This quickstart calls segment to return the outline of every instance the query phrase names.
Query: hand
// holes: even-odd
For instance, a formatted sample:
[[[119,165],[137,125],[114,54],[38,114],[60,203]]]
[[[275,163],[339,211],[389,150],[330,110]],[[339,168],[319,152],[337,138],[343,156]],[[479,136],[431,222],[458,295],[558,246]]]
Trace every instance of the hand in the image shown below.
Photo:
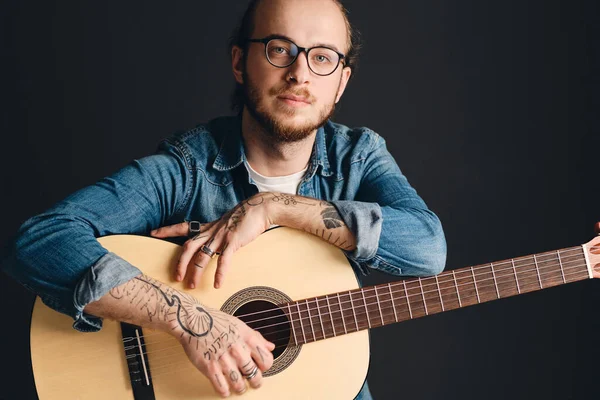
[[[274,344],[268,341],[258,332],[251,329],[242,321],[235,317],[217,310],[191,307],[186,315],[197,318],[191,318],[196,324],[182,324],[178,321],[174,321],[172,332],[179,340],[191,362],[210,380],[216,392],[225,397],[229,396],[232,391],[241,394],[247,390],[246,379],[252,388],[259,388],[262,383],[262,373],[272,367]],[[249,378],[244,377],[253,373],[255,367],[258,368],[253,377]]]
[[[201,279],[204,269],[210,260],[209,256],[200,250],[203,245],[220,254],[215,275],[214,287],[218,288],[222,285],[224,276],[229,267],[231,257],[235,251],[249,243],[256,238],[271,226],[272,220],[269,214],[270,210],[268,204],[273,203],[267,200],[271,194],[267,193],[259,193],[240,203],[220,219],[206,224],[201,225],[199,234],[185,242],[182,253],[178,262],[175,273],[175,279],[180,282],[187,275],[190,289],[196,287]],[[162,238],[178,236],[187,236],[189,227],[188,221],[178,224],[162,227],[151,232],[152,237]]]

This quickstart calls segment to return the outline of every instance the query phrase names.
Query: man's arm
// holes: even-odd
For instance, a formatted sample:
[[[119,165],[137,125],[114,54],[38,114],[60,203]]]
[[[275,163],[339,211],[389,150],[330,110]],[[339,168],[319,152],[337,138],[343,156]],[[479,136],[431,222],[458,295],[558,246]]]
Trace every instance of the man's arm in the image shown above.
[[[97,237],[115,234],[143,234],[160,225],[187,203],[186,193],[190,192],[192,173],[187,168],[180,152],[168,143],[162,143],[159,153],[133,162],[116,173],[74,193],[45,212],[26,221],[21,228],[11,253],[3,265],[6,272],[40,297],[47,306],[74,318],[74,328],[84,331],[94,331],[101,328],[101,319],[83,312],[84,307],[90,302],[98,299],[112,288],[128,281],[142,272],[117,255],[109,252],[98,242]]]
[[[305,231],[318,236],[332,244],[349,251],[355,249],[355,238],[352,231],[347,227],[334,207],[329,203],[312,198],[281,193],[261,192],[243,201],[217,221],[202,225],[200,233],[186,242],[175,270],[175,279],[181,281],[188,275],[188,285],[192,288],[198,285],[204,270],[210,259],[207,254],[199,250],[206,246],[221,254],[218,261],[214,284],[215,289],[221,286],[231,257],[235,251],[251,242],[272,225],[282,225]],[[178,224],[162,227],[151,232],[152,236],[162,238],[188,235],[188,221]]]
[[[189,359],[211,382],[218,394],[228,396],[231,390],[241,394],[247,389],[243,376],[251,373],[256,365],[262,372],[271,367],[273,361],[272,352],[276,345],[264,339],[260,333],[251,329],[244,323],[235,317],[202,305],[196,298],[145,275],[138,275],[127,282],[111,289],[99,300],[89,303],[85,308],[85,312],[100,317],[113,319],[166,332],[174,336],[184,348]],[[260,371],[248,381],[253,388],[259,388],[263,379]]]

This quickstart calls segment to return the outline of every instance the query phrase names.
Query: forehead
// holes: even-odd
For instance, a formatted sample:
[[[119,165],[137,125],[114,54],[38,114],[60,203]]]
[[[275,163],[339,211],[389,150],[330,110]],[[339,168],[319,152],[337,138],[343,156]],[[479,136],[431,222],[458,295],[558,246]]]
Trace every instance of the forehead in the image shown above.
[[[346,52],[348,45],[348,34],[344,17],[339,7],[331,0],[262,0],[259,5],[254,16],[254,25],[253,38],[260,38],[274,34],[280,34],[288,37],[302,47],[308,47],[326,44],[331,45],[341,52]]]

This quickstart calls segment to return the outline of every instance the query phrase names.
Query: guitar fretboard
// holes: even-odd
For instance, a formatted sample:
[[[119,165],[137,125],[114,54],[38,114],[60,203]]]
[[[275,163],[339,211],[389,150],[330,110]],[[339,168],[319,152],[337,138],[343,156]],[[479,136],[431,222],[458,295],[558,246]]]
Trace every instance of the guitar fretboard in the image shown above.
[[[352,290],[288,303],[280,306],[291,322],[291,333],[294,344],[298,345],[358,331],[425,316],[524,293],[535,291],[590,278],[582,246],[569,248],[444,272],[434,277],[416,278]]]

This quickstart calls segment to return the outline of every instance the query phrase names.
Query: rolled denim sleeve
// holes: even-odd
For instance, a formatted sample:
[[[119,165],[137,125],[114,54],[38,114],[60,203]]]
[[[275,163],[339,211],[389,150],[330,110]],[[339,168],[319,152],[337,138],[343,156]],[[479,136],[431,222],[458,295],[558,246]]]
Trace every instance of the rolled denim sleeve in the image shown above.
[[[368,274],[368,267],[394,275],[411,276],[428,276],[440,273],[444,269],[446,258],[446,243],[440,220],[427,206],[410,185],[387,149],[383,138],[377,135],[373,146],[364,160],[364,168],[361,182],[356,197],[353,201],[331,201],[344,221],[354,234],[356,239],[356,249],[352,251],[345,251],[347,257],[364,274]]]
[[[140,274],[140,270],[115,254],[109,252],[97,242],[98,237],[116,234],[143,234],[162,225],[185,204],[189,195],[190,170],[186,166],[182,153],[168,142],[163,142],[156,154],[133,162],[113,175],[74,193],[45,212],[26,221],[20,229],[12,252],[4,264],[4,269],[8,274],[38,295],[49,307],[74,318],[74,328],[83,331],[98,331],[102,325],[101,319],[86,314],[82,311],[87,304],[100,298],[111,289]]]

